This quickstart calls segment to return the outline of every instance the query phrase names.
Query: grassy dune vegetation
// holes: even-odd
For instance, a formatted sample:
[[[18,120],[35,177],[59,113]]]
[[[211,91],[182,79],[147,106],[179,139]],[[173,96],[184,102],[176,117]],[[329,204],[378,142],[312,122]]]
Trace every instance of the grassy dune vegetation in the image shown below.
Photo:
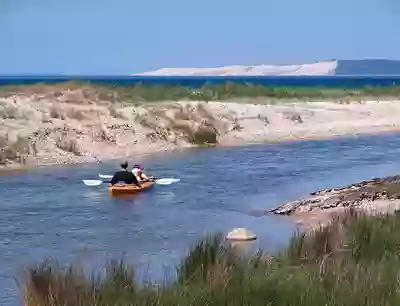
[[[147,85],[140,83],[133,86],[112,85],[78,82],[66,82],[52,85],[39,83],[34,85],[5,86],[0,87],[0,96],[22,93],[33,93],[37,94],[53,92],[60,92],[66,89],[75,89],[81,87],[86,87],[88,95],[94,94],[90,91],[95,91],[98,97],[108,101],[112,100],[136,103],[141,102],[172,101],[184,100],[211,101],[220,101],[247,98],[266,98],[270,100],[288,99],[291,100],[310,100],[333,99],[341,100],[346,99],[356,99],[369,97],[394,98],[400,97],[400,86],[380,87],[368,87],[347,89],[343,88],[321,87],[312,86],[310,87],[272,87],[257,85],[250,83],[241,83],[228,82],[217,85],[213,84],[205,85],[200,88],[192,88],[184,86],[162,85]]]
[[[104,276],[85,277],[80,269],[73,267],[63,269],[56,265],[46,262],[38,266],[28,269],[23,285],[26,305],[200,305],[319,305],[396,305],[400,304],[399,283],[400,259],[400,214],[373,217],[350,211],[333,218],[331,225],[311,233],[295,235],[291,241],[289,247],[272,257],[260,251],[250,257],[241,255],[238,251],[226,245],[219,235],[207,237],[194,245],[177,269],[176,279],[160,286],[152,285],[143,286],[134,280],[134,269],[121,262],[112,262],[107,268]]]

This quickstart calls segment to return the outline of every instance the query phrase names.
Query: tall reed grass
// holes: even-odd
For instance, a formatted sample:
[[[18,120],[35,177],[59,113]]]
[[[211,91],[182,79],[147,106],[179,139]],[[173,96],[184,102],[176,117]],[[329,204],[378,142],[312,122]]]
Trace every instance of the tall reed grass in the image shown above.
[[[318,230],[307,233],[297,233],[292,239],[288,247],[272,257],[261,251],[251,256],[245,256],[226,243],[220,234],[206,237],[191,247],[187,255],[177,268],[176,279],[160,286],[140,285],[134,278],[134,269],[122,261],[110,263],[103,277],[97,276],[87,277],[76,267],[62,268],[55,263],[45,262],[37,266],[27,269],[23,287],[26,305],[191,305],[305,305],[309,306],[318,305],[396,305],[400,303],[399,285],[400,257],[400,214],[373,217],[350,211],[333,218],[331,224]]]

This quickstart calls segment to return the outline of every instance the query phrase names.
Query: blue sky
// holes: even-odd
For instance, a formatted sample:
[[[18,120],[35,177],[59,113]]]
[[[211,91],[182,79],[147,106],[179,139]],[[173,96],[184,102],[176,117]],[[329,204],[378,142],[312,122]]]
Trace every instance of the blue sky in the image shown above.
[[[182,0],[111,0],[0,0],[0,74],[19,74],[23,73],[44,74],[128,74],[165,67],[204,67],[239,64],[283,64],[311,62],[329,59],[389,58],[400,59],[400,3],[396,0],[338,0],[334,1],[314,0],[249,0],[245,1],[211,0],[194,1]]]

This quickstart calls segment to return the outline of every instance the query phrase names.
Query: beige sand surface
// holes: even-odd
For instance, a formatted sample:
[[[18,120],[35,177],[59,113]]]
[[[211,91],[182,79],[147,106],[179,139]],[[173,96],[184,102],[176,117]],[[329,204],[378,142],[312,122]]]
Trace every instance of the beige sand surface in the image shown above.
[[[293,65],[255,65],[251,66],[247,65],[237,65],[207,68],[163,68],[137,74],[138,75],[147,75],[170,76],[174,75],[181,76],[190,76],[203,75],[208,76],[213,75],[220,76],[237,75],[241,76],[252,75],[323,75],[329,75],[334,72],[338,65],[337,61],[325,61],[316,63]]]
[[[400,101],[367,101],[342,104],[335,101],[307,102],[295,103],[282,100],[272,105],[261,99],[244,101],[216,102],[172,102],[146,103],[139,106],[110,102],[79,88],[44,94],[23,94],[0,98],[0,161],[8,167],[64,163],[88,162],[130,156],[135,154],[192,147],[196,145],[198,138],[214,139],[221,146],[243,145],[253,143],[282,141],[287,140],[325,138],[336,136],[389,131],[398,131],[400,124]]]

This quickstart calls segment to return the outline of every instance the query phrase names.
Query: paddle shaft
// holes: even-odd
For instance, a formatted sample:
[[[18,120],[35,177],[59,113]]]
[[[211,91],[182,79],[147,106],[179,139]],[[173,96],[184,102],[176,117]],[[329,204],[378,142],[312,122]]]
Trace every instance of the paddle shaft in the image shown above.
[[[180,179],[162,178],[148,177],[150,178],[141,181],[136,184],[138,187],[142,187],[140,186],[142,183],[151,182],[152,182],[156,184],[165,185],[169,185],[175,182],[180,181]],[[100,185],[104,183],[109,183],[110,185],[111,181],[109,180],[83,180],[86,186],[96,186]]]

